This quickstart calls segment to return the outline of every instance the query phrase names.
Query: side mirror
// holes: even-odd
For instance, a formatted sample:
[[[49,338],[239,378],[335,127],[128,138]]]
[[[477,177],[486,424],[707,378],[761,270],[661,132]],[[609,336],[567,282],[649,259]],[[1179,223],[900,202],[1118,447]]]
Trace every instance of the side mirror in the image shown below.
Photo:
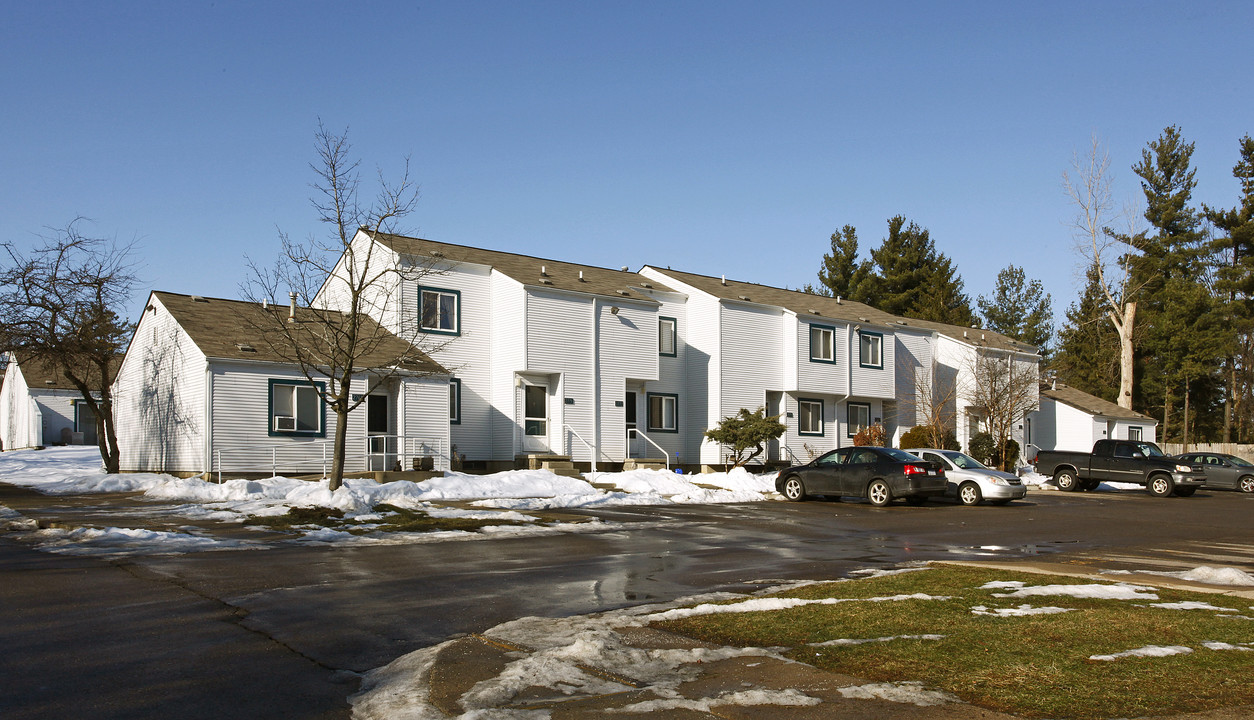
[[[1144,456],[1141,452],[1135,451],[1132,454],[1132,458],[1136,459],[1140,459],[1144,458]]]

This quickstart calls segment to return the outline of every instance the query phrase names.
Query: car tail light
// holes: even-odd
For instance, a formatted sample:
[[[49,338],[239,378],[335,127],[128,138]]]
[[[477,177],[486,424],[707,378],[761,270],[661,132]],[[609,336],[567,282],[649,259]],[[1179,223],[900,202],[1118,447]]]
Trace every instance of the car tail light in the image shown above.
[[[903,471],[906,475],[921,474],[926,474],[928,469],[917,465],[904,465]]]

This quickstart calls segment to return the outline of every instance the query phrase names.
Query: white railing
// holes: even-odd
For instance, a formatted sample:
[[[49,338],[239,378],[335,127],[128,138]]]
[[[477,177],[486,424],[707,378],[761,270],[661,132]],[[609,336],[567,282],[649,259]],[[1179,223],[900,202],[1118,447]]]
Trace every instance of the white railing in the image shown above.
[[[334,441],[322,439],[314,440],[294,440],[288,442],[273,444],[215,448],[211,472],[216,473],[218,482],[222,482],[223,474],[271,472],[271,476],[276,476],[281,472],[288,474],[306,474],[321,473],[322,478],[327,476],[334,456]],[[349,439],[346,443],[344,469],[348,472],[390,470],[399,465],[403,470],[413,458],[432,457],[432,470],[442,471],[449,469],[450,465],[442,441],[402,435],[377,435]]]
[[[795,464],[804,464],[800,458],[789,446],[781,444],[780,447]]]
[[[562,428],[572,436],[582,442],[590,452],[591,461],[591,465],[590,469],[593,473],[597,472],[596,460],[597,458],[597,449],[583,438],[568,424],[563,424]],[[565,450],[567,454],[573,456],[572,448],[572,444],[567,438]]]
[[[659,445],[642,432],[635,428],[628,428],[627,432],[630,435],[634,433],[637,437],[644,440],[661,452],[661,454],[665,461],[667,470],[670,471],[669,454]]]

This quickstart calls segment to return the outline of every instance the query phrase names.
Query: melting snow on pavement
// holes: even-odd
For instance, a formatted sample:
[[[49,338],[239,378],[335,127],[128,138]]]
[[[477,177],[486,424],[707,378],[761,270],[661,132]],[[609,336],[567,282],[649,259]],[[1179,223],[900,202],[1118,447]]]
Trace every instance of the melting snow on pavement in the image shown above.
[[[722,473],[683,475],[663,470],[640,470],[618,473],[591,473],[580,479],[560,476],[546,470],[520,470],[481,475],[450,472],[421,482],[401,481],[380,484],[368,479],[349,479],[334,493],[326,484],[278,476],[259,480],[228,480],[221,483],[149,473],[110,475],[103,472],[96,447],[74,446],[0,453],[0,480],[51,495],[134,492],[153,504],[151,512],[199,521],[242,522],[251,516],[279,516],[296,507],[322,507],[342,511],[347,520],[359,522],[384,518],[373,510],[380,504],[421,511],[435,517],[459,517],[511,523],[533,523],[537,519],[525,512],[567,508],[637,505],[759,502],[776,498],[773,474],[755,475],[741,468]],[[136,553],[147,543],[156,553],[256,547],[247,543],[215,542],[187,531],[158,533],[124,528],[82,529],[43,533],[30,538],[48,549],[68,553],[75,544],[84,553]],[[429,542],[568,532],[595,532],[616,529],[618,524],[593,522],[490,526],[477,532],[385,533],[370,537],[326,528],[309,529],[302,541],[335,545],[354,545]],[[30,521],[15,514],[1,518],[9,528],[34,530]],[[450,501],[473,504],[474,508],[440,506]]]

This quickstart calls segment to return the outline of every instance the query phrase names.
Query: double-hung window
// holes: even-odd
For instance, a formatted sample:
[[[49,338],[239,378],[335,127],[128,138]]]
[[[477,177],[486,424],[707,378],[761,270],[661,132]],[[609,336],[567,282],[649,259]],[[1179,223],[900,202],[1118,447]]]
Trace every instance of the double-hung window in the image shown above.
[[[270,435],[309,436],[325,437],[325,407],[321,401],[320,390],[325,385],[319,382],[316,386],[305,381],[270,380]]]
[[[648,393],[648,430],[654,432],[678,432],[677,422],[678,418],[678,396],[673,394]]]
[[[677,322],[675,318],[659,317],[659,356],[677,357]]]
[[[824,409],[822,400],[804,399],[798,399],[798,432],[802,435],[813,435],[822,436],[824,432]]]
[[[460,334],[460,291],[436,288],[420,288],[419,314],[421,330],[430,333],[456,335]]]
[[[870,425],[870,405],[863,403],[847,403],[847,435],[852,438]]]
[[[867,368],[883,369],[883,362],[882,348],[883,344],[883,335],[879,333],[860,331],[859,351],[860,367]]]
[[[1128,439],[1135,441],[1142,441],[1142,428],[1135,426],[1130,426],[1128,429]]]
[[[811,324],[810,329],[810,360],[816,362],[835,363],[834,349],[834,327]]]

